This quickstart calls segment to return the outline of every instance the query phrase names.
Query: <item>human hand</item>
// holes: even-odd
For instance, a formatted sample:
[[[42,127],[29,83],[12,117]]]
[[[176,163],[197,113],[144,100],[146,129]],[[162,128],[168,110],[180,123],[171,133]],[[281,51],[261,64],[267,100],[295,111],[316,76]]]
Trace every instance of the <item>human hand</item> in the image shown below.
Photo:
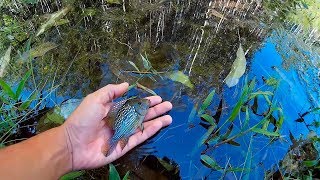
[[[161,96],[153,96],[147,97],[151,102],[151,104],[147,114],[144,120],[144,132],[138,131],[130,137],[127,145],[122,150],[119,143],[113,152],[107,157],[102,153],[102,148],[109,147],[108,143],[113,134],[112,129],[108,127],[103,119],[105,118],[112,105],[111,101],[116,98],[119,97],[127,91],[128,87],[128,82],[116,85],[108,85],[87,96],[66,121],[62,126],[66,131],[68,135],[68,147],[71,154],[72,170],[96,168],[107,164],[117,159],[129,151],[155,134],[162,128],[171,124],[172,120],[171,116],[167,115],[157,117],[173,109],[171,102],[162,102]]]

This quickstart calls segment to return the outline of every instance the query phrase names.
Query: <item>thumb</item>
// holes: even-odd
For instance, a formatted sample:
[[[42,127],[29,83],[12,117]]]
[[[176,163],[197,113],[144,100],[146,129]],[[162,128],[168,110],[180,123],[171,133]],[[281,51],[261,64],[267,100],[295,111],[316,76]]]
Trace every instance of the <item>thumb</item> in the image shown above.
[[[100,102],[104,104],[110,102],[114,99],[121,96],[122,95],[128,90],[129,84],[126,82],[119,84],[109,84],[98,90],[94,93],[98,98]]]

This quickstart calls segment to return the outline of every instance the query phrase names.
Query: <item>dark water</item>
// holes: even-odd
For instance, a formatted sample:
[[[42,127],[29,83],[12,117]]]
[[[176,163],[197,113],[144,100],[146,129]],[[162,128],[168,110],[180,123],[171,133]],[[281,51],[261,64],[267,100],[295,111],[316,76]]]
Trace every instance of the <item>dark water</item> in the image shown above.
[[[178,1],[152,2],[126,1],[125,6],[103,2],[85,1],[70,3],[66,1],[42,2],[34,5],[22,6],[19,12],[12,11],[17,7],[13,5],[4,10],[5,14],[15,15],[20,21],[24,21],[36,27],[40,26],[38,21],[44,18],[32,15],[50,13],[69,5],[74,8],[64,17],[70,21],[63,25],[50,28],[38,37],[34,36],[31,41],[31,48],[49,41],[59,46],[40,57],[34,57],[31,64],[34,68],[35,80],[29,83],[29,88],[22,97],[27,98],[33,90],[33,82],[44,87],[41,92],[46,101],[37,107],[40,112],[59,105],[69,99],[80,99],[89,93],[109,83],[115,83],[126,81],[133,85],[136,81],[151,89],[165,100],[171,101],[175,107],[169,113],[173,119],[173,123],[130,154],[131,163],[124,158],[116,162],[117,167],[123,176],[127,169],[132,171],[135,178],[150,179],[157,177],[161,178],[204,179],[259,179],[275,166],[275,173],[279,168],[278,163],[283,159],[293,143],[289,136],[290,131],[296,140],[300,138],[307,141],[309,132],[319,134],[318,127],[311,124],[319,121],[319,114],[315,112],[303,114],[319,106],[319,54],[305,41],[299,41],[299,35],[294,28],[282,22],[278,15],[271,21],[267,19],[272,16],[267,8],[256,2],[248,3],[240,1],[241,6],[235,8],[235,2],[213,1]],[[208,94],[215,88],[216,94],[206,113],[214,115],[222,101],[221,116],[218,126],[226,122],[241,94],[246,82],[254,79],[256,83],[255,91],[273,91],[274,95],[272,100],[283,111],[284,121],[278,138],[273,138],[260,134],[249,132],[235,139],[240,146],[225,143],[206,151],[206,145],[198,146],[199,140],[207,131],[199,117],[192,118],[192,127],[188,121],[190,113],[196,104],[201,104]],[[167,78],[162,79],[155,75],[155,82],[148,76],[141,76],[128,71],[135,71],[128,61],[134,62],[139,68],[144,68],[140,54],[147,57],[156,71],[163,72],[181,71],[188,76],[195,87],[191,89],[178,82],[174,82]],[[223,81],[229,72],[236,55],[240,43],[247,52],[246,56],[247,62],[246,72],[237,85],[231,88],[227,87]],[[148,167],[155,162],[151,160],[147,169],[143,163],[147,161],[144,155],[152,155],[159,158],[167,157],[180,171],[166,174],[158,169]],[[199,157],[204,154],[210,156],[223,168],[240,168],[240,170],[225,172],[205,166]],[[246,114],[241,112],[233,122],[231,136],[238,134],[241,130]],[[141,89],[132,89],[127,96],[137,95],[143,97],[151,94]],[[279,83],[276,88],[270,88],[263,79],[275,78]],[[25,69],[30,68],[30,63],[22,62],[14,65],[15,68]],[[258,124],[262,117],[252,116],[248,127]],[[14,81],[19,78],[17,69],[13,69],[8,79]],[[264,101],[259,100],[258,109],[261,113],[269,105]],[[99,172],[91,171],[85,177],[101,177]],[[28,25],[30,34],[36,34],[36,29]],[[23,50],[22,46],[16,45],[15,52]],[[228,131],[227,126],[222,126],[221,132]],[[25,45],[30,36],[20,43]],[[54,85],[60,86],[53,90]],[[299,118],[304,120],[298,122]]]

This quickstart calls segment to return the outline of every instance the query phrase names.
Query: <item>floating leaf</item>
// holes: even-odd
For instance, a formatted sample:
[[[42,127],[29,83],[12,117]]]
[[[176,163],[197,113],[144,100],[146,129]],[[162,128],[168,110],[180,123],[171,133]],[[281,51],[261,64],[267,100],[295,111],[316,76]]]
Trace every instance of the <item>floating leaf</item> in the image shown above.
[[[30,76],[32,71],[30,70],[28,71],[27,72],[22,79],[19,84],[15,94],[16,96],[16,100],[18,100],[25,86],[25,84],[27,80]]]
[[[120,180],[120,177],[116,169],[113,164],[109,164],[109,180]]]
[[[5,53],[3,57],[0,58],[0,77],[3,77],[5,73],[5,70],[10,61],[11,47],[12,46],[10,46]]]
[[[179,82],[183,84],[192,89],[194,86],[191,82],[188,76],[183,73],[184,72],[179,71],[175,71],[173,72],[168,74],[168,77],[173,81]]]
[[[4,93],[10,97],[11,98],[15,100],[16,96],[14,92],[11,88],[4,80],[0,79],[0,85],[2,88]]]
[[[206,166],[215,170],[219,170],[223,169],[215,162],[217,161],[214,161],[210,156],[203,154],[205,155],[201,155],[201,158],[200,156],[202,163],[203,161]]]
[[[45,32],[45,31],[53,26],[55,26],[57,21],[59,20],[67,14],[71,9],[70,7],[67,7],[50,15],[49,20],[42,25],[41,26],[36,35],[37,36],[38,36]]]
[[[213,99],[215,92],[215,90],[212,90],[206,98],[203,103],[201,107],[200,108],[199,112],[198,113],[199,115],[203,114],[205,110],[209,107]]]
[[[73,180],[81,176],[86,172],[83,171],[75,171],[68,173],[61,177],[60,180]]]
[[[140,72],[139,68],[136,66],[136,64],[131,61],[128,61],[130,65],[131,64],[136,70],[136,71]]]
[[[231,70],[227,77],[226,76],[225,81],[228,87],[232,87],[239,83],[239,78],[245,73],[246,67],[246,61],[244,52],[242,47],[240,43],[238,50],[237,51],[237,56],[231,68]]]
[[[213,117],[207,114],[203,114],[202,116],[201,114],[201,118],[208,122],[210,125],[215,126],[217,125],[215,123]]]

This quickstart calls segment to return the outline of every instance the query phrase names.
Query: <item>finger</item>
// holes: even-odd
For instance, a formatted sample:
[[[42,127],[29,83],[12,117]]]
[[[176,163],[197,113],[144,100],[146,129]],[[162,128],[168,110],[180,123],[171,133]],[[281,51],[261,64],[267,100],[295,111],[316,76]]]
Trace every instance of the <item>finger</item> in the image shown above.
[[[131,136],[129,139],[128,143],[121,152],[121,155],[126,153],[130,150],[143,142],[154,135],[155,134],[162,128],[171,124],[172,122],[172,118],[170,115],[167,115],[160,117],[151,121],[149,121],[146,127],[143,132],[138,132]]]
[[[166,101],[151,108],[150,107],[145,117],[144,121],[147,121],[154,118],[159,116],[171,110],[172,108],[172,104],[170,102]]]
[[[91,95],[93,95],[98,98],[98,101],[104,104],[105,103],[111,102],[114,99],[121,96],[128,90],[129,85],[126,81],[125,83],[119,84],[109,84],[98,90]]]
[[[149,99],[150,101],[150,107],[154,106],[162,102],[162,98],[159,96],[148,96],[150,97],[146,97],[145,99]]]

